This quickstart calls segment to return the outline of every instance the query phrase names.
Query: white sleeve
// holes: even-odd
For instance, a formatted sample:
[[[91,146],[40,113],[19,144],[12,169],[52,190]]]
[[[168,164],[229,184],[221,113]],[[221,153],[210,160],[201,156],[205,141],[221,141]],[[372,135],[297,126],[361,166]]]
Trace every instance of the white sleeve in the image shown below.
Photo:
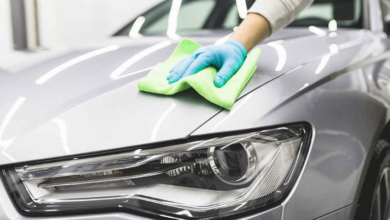
[[[273,33],[286,26],[294,20],[299,14],[301,12],[315,0],[256,0],[252,7],[248,11],[248,13],[257,13],[265,17],[269,22],[271,26],[272,32]]]

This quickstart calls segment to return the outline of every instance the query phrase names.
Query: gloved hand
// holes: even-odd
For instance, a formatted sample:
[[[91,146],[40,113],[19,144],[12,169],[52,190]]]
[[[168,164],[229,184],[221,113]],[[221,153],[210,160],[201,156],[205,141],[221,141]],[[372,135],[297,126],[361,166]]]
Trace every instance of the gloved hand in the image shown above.
[[[169,84],[175,83],[181,79],[191,75],[197,73],[205,68],[209,66],[214,66],[219,70],[214,80],[215,86],[219,88],[223,86],[241,67],[247,55],[246,49],[242,43],[237,40],[232,39],[221,45],[215,45],[199,48],[195,53],[179,62],[176,66],[171,69],[168,78]]]

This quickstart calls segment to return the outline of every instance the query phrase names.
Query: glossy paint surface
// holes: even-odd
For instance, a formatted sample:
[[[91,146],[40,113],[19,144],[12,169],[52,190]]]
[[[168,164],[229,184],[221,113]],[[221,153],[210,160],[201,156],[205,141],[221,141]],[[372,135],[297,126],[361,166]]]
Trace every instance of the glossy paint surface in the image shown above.
[[[237,102],[231,112],[224,111],[196,131],[193,135],[222,132],[304,121],[311,123],[315,134],[313,138],[309,160],[294,194],[284,202],[284,215],[290,219],[312,219],[341,208],[356,201],[359,194],[359,186],[363,169],[371,148],[386,122],[389,101],[385,98],[381,98],[374,94],[387,94],[388,90],[380,91],[372,80],[379,70],[385,68],[382,63],[388,59],[387,53],[378,63],[369,58],[365,58],[356,65],[357,56],[372,56],[376,50],[378,54],[389,49],[388,39],[379,40],[373,35],[372,40],[343,49],[339,44],[339,51],[328,58],[320,57],[261,87]],[[327,63],[325,66],[321,64],[325,58]],[[317,74],[318,68],[323,66],[321,72]]]
[[[319,220],[344,220],[353,218],[354,210],[355,207],[356,209],[356,204],[352,204],[354,205],[350,205],[334,212],[320,218],[317,219]]]
[[[112,149],[167,140],[185,138],[222,109],[205,100],[192,90],[169,97],[139,92],[137,86],[138,80],[147,74],[151,67],[165,60],[177,44],[166,39],[144,39],[128,43],[123,39],[113,38],[102,47],[72,52],[55,58],[1,78],[0,87],[1,101],[0,116],[2,120],[0,130],[0,144],[2,148],[0,159],[1,164],[33,160]],[[237,103],[231,114],[235,114],[238,107],[255,95],[250,92],[261,87],[272,101],[280,102],[277,90],[275,94],[271,94],[278,85],[278,81],[268,82],[284,74],[288,71],[307,63],[312,68],[307,71],[314,71],[323,62],[321,57],[329,57],[332,52],[330,46],[340,47],[340,56],[346,51],[344,56],[350,60],[343,60],[343,64],[347,64],[360,57],[353,56],[363,49],[361,43],[370,41],[371,35],[363,31],[340,31],[337,37],[318,36],[306,29],[289,29],[281,32],[260,47],[264,55],[258,60],[258,69],[240,96],[249,95]],[[213,44],[217,39],[195,36],[191,38],[203,45]],[[213,132],[207,129],[217,120],[212,120],[194,134]],[[307,83],[296,80],[297,88],[289,86],[284,89],[295,92]],[[313,74],[312,81],[320,80],[325,74]],[[262,104],[271,107],[270,102],[261,97]],[[314,49],[306,51],[301,50],[303,46]],[[217,118],[222,117],[227,113],[223,112]],[[266,114],[259,111],[258,117]],[[249,121],[255,118],[247,117]],[[296,38],[297,33],[302,36]],[[294,70],[301,72],[301,68]],[[226,129],[228,125],[221,126]],[[287,75],[279,79],[285,79]]]
[[[252,215],[245,219],[340,219],[351,214],[352,204],[356,203],[366,164],[372,148],[389,117],[390,94],[389,54],[390,42],[382,32],[365,30],[339,30],[333,34],[322,28],[323,34],[314,33],[307,28],[288,28],[278,33],[260,45],[263,54],[258,62],[258,69],[231,111],[226,111],[208,102],[191,90],[169,97],[140,93],[137,88],[137,81],[148,73],[151,67],[167,58],[178,42],[161,37],[145,38],[134,40],[123,38],[113,38],[97,46],[63,54],[16,72],[0,74],[0,164],[6,164],[88,153],[162,141],[251,128],[260,128],[304,121],[310,123],[314,130],[308,159],[300,178],[290,196],[279,206],[266,212]],[[4,187],[0,184],[0,217],[26,219],[16,211],[5,192]],[[204,45],[212,44],[230,32],[224,31],[211,31],[188,37]],[[126,219],[144,219],[141,217],[123,213],[99,215],[109,218]],[[80,217],[76,215],[73,219],[97,219],[95,214]]]

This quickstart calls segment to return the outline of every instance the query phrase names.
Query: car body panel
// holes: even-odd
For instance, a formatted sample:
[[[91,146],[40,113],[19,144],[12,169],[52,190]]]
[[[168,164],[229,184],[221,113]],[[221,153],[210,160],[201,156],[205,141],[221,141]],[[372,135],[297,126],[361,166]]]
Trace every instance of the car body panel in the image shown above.
[[[350,205],[327,215],[317,219],[318,220],[341,220],[352,219],[354,214],[354,210],[356,209],[357,204],[355,203],[352,205]]]
[[[353,58],[353,54],[361,54],[367,51],[362,45],[344,50],[340,50],[338,54],[331,57],[323,70],[320,74],[314,74],[321,62],[322,58],[316,62],[312,62],[297,69],[284,76],[274,80],[272,84],[265,85],[237,102],[231,112],[223,111],[191,135],[198,135],[248,129],[302,121],[310,122],[314,130],[314,134],[308,162],[295,191],[289,199],[284,202],[285,206],[284,215],[292,219],[312,219],[351,204],[357,200],[362,173],[366,164],[370,149],[386,123],[388,118],[388,100],[382,99],[372,93],[375,88],[372,75],[380,69],[388,56],[386,52],[377,62],[374,58],[367,59],[346,69],[343,63]],[[374,42],[380,46],[377,51],[387,51],[390,47],[384,42]]]
[[[2,119],[0,138],[3,149],[0,155],[0,164],[27,161],[107,150],[168,140],[185,138],[223,109],[210,103],[191,90],[172,96],[163,96],[139,92],[137,86],[138,80],[147,74],[150,67],[167,58],[178,42],[171,43],[164,38],[142,39],[137,43],[120,38],[101,43],[105,45],[92,49],[71,52],[4,77],[0,84],[0,91],[2,102],[0,113]],[[330,45],[339,45],[340,53],[333,56],[341,56],[345,53],[343,61],[334,68],[340,69],[369,55],[369,51],[374,49],[371,33],[358,30],[340,30],[337,36],[318,35],[305,28],[285,30],[260,46],[264,55],[258,60],[258,69],[242,93],[241,97],[259,88],[271,94],[278,85],[278,80],[271,81],[277,77],[284,78],[285,74],[297,67],[311,65],[313,72],[322,60],[330,55]],[[169,44],[152,52],[145,58],[141,58],[116,78],[111,77],[117,69],[131,58],[154,46],[165,42]],[[42,79],[63,65],[112,45],[119,45],[119,49],[113,50],[81,61],[56,72],[50,78]],[[198,35],[191,38],[203,45],[213,44],[217,39]],[[313,81],[321,79],[324,74],[314,76]],[[262,101],[269,107],[274,100]],[[201,133],[209,124],[195,133]],[[215,35],[227,34],[217,31]],[[312,48],[309,50],[301,50],[305,47]],[[284,42],[278,39],[285,37]],[[363,49],[366,53],[358,53]],[[223,112],[218,118],[227,113]],[[283,61],[283,56],[288,57]]]
[[[369,19],[373,31],[340,29],[332,35],[325,29],[320,29],[326,34],[315,33],[306,28],[288,28],[279,32],[260,45],[263,53],[258,63],[258,69],[231,111],[224,110],[204,100],[192,90],[170,97],[141,93],[136,88],[137,80],[146,75],[148,70],[140,71],[166,59],[178,42],[155,52],[128,68],[124,74],[129,76],[114,80],[109,76],[114,70],[132,56],[151,46],[168,40],[160,37],[149,37],[134,41],[124,38],[115,38],[90,49],[75,51],[51,59],[21,71],[0,75],[0,95],[1,99],[0,118],[0,141],[1,147],[0,164],[5,164],[58,157],[70,154],[88,153],[162,141],[170,139],[181,139],[192,136],[253,128],[266,128],[290,123],[309,122],[313,129],[310,151],[300,176],[289,196],[278,206],[260,213],[250,213],[242,219],[289,219],[293,220],[326,219],[350,219],[354,212],[373,146],[389,118],[390,93],[384,88],[378,86],[381,72],[386,74],[385,62],[389,63],[389,39],[381,32],[382,28],[378,26],[378,6],[374,6]],[[65,70],[42,85],[35,85],[37,79],[57,66],[84,54],[114,44],[120,45],[120,49],[78,64]],[[4,186],[0,182],[0,217],[6,219],[33,219],[19,214],[7,195]],[[78,216],[54,217],[49,219],[145,219],[145,217],[124,213],[106,213]],[[226,35],[227,31],[205,31],[189,37],[203,45],[211,44]],[[370,0],[371,6],[379,2]]]

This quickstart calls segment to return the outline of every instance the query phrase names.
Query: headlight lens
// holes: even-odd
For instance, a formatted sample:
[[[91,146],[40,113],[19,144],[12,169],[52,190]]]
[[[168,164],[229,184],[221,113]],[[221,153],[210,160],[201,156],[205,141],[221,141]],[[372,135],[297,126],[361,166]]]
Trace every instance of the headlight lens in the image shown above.
[[[54,162],[35,163],[2,169],[3,178],[16,205],[27,215],[49,215],[112,211],[123,211],[134,210],[153,214],[195,218],[211,218],[232,215],[279,202],[288,194],[294,183],[304,162],[309,138],[308,125],[293,125],[275,129],[251,132],[223,137],[204,139],[163,147],[148,147],[100,156],[87,156],[58,160]]]

